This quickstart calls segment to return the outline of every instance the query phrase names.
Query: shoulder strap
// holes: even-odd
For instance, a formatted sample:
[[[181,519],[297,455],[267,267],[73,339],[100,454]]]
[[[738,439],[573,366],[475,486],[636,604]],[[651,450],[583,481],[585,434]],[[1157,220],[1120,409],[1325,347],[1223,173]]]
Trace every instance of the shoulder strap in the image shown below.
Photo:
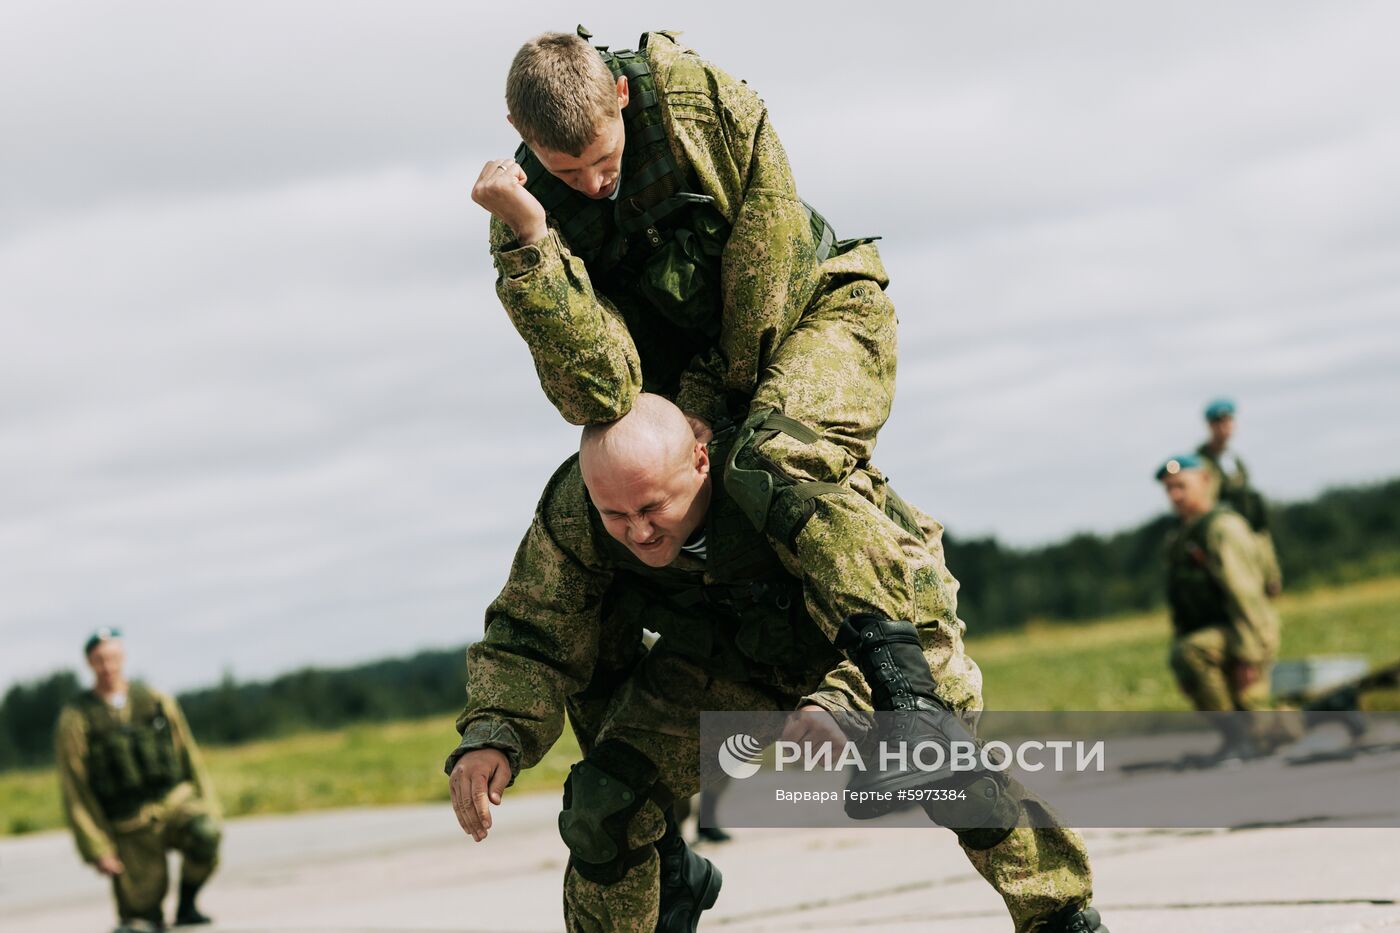
[[[152,689],[139,680],[129,683],[128,692],[128,701],[133,722],[139,719],[147,719],[159,713],[164,713],[163,704]]]

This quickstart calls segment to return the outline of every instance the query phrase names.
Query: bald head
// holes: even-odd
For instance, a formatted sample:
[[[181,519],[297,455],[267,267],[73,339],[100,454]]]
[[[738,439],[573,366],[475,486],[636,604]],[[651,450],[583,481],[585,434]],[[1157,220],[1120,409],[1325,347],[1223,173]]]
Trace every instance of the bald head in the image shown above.
[[[665,566],[676,559],[682,546],[702,523],[708,510],[710,493],[708,449],[695,438],[692,428],[680,409],[663,397],[641,393],[628,414],[612,423],[585,427],[580,443],[580,470],[591,499],[609,533],[650,566]]]
[[[675,469],[679,464],[688,463],[696,441],[692,428],[679,408],[661,396],[645,393],[639,395],[628,414],[613,422],[584,427],[580,445],[580,462],[586,483],[602,473],[629,472],[657,473]]]

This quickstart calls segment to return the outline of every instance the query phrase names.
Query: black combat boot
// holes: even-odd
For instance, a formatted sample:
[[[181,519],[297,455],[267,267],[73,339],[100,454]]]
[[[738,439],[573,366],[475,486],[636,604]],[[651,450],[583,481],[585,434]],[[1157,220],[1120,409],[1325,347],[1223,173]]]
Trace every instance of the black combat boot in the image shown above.
[[[869,739],[871,745],[911,750],[922,743],[938,743],[945,751],[943,768],[932,770],[881,766],[878,750],[865,771],[857,772],[847,789],[853,793],[876,792],[879,799],[846,798],[845,813],[856,819],[872,819],[906,805],[899,793],[932,789],[956,792],[957,798],[923,806],[932,820],[955,830],[1010,829],[1019,816],[1019,804],[1005,794],[1005,781],[999,773],[982,770],[956,771],[951,766],[952,742],[975,743],[975,738],[964,722],[935,696],[935,687],[915,628],[911,623],[868,614],[850,616],[841,626],[835,644],[857,665],[870,687],[876,712],[889,711],[878,717],[878,727]]]
[[[1102,923],[1100,915],[1093,907],[1087,905],[1082,908],[1068,907],[1055,915],[1038,928],[1039,933],[1111,933]]]
[[[179,889],[179,898],[174,922],[174,926],[189,926],[210,924],[213,920],[198,910],[195,904],[195,898],[203,883],[192,883],[182,882]]]
[[[722,884],[722,873],[707,859],[691,851],[684,841],[672,812],[666,811],[666,833],[655,843],[660,859],[660,894],[657,933],[696,933],[701,912],[714,906]]]

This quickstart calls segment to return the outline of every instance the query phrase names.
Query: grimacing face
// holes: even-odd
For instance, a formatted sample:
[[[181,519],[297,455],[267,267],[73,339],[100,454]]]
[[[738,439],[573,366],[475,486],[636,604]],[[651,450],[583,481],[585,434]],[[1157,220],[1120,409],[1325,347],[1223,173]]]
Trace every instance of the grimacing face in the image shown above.
[[[99,643],[87,654],[87,661],[94,673],[97,687],[100,692],[119,685],[123,679],[125,654],[120,638],[112,638]]]
[[[643,470],[613,471],[596,476],[584,475],[589,494],[609,534],[627,547],[634,556],[650,567],[666,567],[679,557],[681,547],[705,521],[710,502],[709,459],[706,445],[696,442],[690,457],[668,470]]]
[[[583,152],[575,156],[531,144],[531,150],[547,170],[573,189],[591,198],[600,199],[611,197],[619,180],[625,140],[625,128],[621,110],[627,106],[629,96],[626,78],[618,78],[618,110],[600,123],[593,141]]]
[[[1184,520],[1209,511],[1211,504],[1209,477],[1204,469],[1187,469],[1165,477],[1162,482],[1173,509]]]

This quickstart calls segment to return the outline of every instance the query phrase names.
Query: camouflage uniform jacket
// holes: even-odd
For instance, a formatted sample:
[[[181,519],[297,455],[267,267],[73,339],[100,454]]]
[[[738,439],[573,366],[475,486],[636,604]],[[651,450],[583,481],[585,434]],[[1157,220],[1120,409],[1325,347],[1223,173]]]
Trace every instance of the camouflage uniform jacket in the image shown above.
[[[1184,524],[1171,535],[1168,546],[1169,601],[1173,604],[1174,623],[1179,635],[1209,625],[1224,625],[1227,635],[1227,649],[1232,659],[1255,664],[1265,663],[1277,651],[1280,628],[1278,615],[1265,590],[1267,568],[1256,537],[1246,521],[1227,506],[1217,506],[1213,511]]]
[[[636,575],[618,572],[626,566],[597,519],[574,456],[559,469],[549,483],[531,525],[516,554],[505,588],[487,610],[485,636],[468,649],[468,704],[456,723],[463,739],[449,765],[464,752],[487,746],[506,752],[514,774],[537,763],[562,733],[566,700],[589,685],[603,643],[618,640],[617,633],[605,631],[608,626],[628,624],[618,607],[644,589]],[[794,569],[792,555],[777,554],[778,576],[799,588],[794,637],[788,653],[769,651],[769,678],[754,677],[830,711],[871,708],[867,685],[850,662],[841,660],[824,633],[840,626],[831,589],[859,585],[857,580],[823,581]],[[708,557],[702,560],[682,552],[666,573],[702,578],[705,585],[717,583],[715,571],[726,563],[725,535],[714,533],[731,506],[717,486],[708,519]],[[941,565],[932,560],[910,572],[922,576],[921,590],[942,592]],[[754,540],[762,541],[735,510],[728,528],[741,527]],[[639,642],[642,630],[636,626],[619,637]],[[696,611],[695,625],[706,625],[704,614]],[[858,566],[846,576],[862,576]]]
[[[91,863],[106,855],[116,853],[114,834],[149,823],[150,808],[161,806],[160,802],[149,804],[136,814],[124,820],[114,821],[108,818],[92,789],[88,777],[88,720],[77,704],[69,704],[61,711],[55,730],[56,762],[65,814],[82,858]],[[202,756],[179,705],[173,697],[146,686],[160,703],[167,718],[177,754],[182,755],[191,776],[190,782],[212,817],[219,819],[219,805]],[[129,718],[132,707],[129,699],[127,705],[112,714],[118,719]]]
[[[823,280],[809,219],[798,196],[787,158],[768,118],[765,105],[753,91],[663,33],[649,33],[644,54],[656,82],[663,124],[677,165],[696,193],[706,195],[731,228],[719,259],[721,317],[718,339],[708,338],[673,384],[658,384],[656,374],[668,367],[649,364],[648,353],[674,349],[676,339],[648,309],[628,307],[628,295],[601,293],[601,282],[590,281],[590,271],[554,228],[540,243],[519,248],[509,227],[492,218],[491,244],[498,275],[496,291],[516,328],[529,345],[545,393],[567,420],[578,425],[613,420],[627,413],[646,376],[646,389],[674,398],[683,410],[714,422],[724,415],[726,395],[750,398],[771,357],[817,293]],[[878,259],[870,259],[868,275],[883,281]]]

